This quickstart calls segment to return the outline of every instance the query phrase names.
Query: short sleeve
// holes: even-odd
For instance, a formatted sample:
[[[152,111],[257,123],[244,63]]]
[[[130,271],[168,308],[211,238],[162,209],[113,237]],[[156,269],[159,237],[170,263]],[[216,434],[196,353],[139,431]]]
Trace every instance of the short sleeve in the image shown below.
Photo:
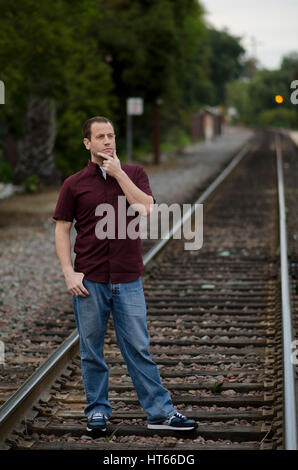
[[[75,200],[73,192],[71,188],[68,180],[65,180],[61,188],[58,199],[55,211],[53,217],[54,220],[63,220],[72,222],[74,218],[75,210]]]
[[[153,197],[154,201],[155,204],[156,202],[156,201],[152,193],[152,191],[150,185],[148,176],[143,167],[139,166],[138,169],[137,177],[137,181],[135,183],[139,188],[140,189],[147,194]]]

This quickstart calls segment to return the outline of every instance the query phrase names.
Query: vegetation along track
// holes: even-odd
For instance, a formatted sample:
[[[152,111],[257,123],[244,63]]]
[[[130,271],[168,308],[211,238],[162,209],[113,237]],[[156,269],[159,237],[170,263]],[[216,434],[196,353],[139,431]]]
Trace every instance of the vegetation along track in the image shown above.
[[[147,308],[151,355],[158,365],[163,383],[170,391],[174,404],[179,411],[199,421],[198,430],[185,432],[146,429],[146,413],[140,405],[126,367],[116,342],[111,315],[108,326],[105,344],[105,358],[110,370],[109,398],[113,407],[113,414],[109,422],[106,436],[93,439],[86,435],[83,411],[85,404],[78,351],[54,384],[34,406],[32,412],[6,440],[5,445],[7,449],[208,449],[278,449],[283,447],[283,380],[278,233],[278,214],[274,133],[259,134],[258,143],[254,148],[204,204],[204,243],[200,250],[184,251],[184,240],[170,240],[158,257],[149,262],[143,277]]]

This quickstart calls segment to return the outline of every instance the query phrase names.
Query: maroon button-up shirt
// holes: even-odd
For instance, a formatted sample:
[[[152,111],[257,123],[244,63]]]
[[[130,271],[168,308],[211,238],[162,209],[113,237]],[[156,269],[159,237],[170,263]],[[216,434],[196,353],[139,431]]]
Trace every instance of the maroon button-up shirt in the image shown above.
[[[76,255],[73,269],[77,272],[83,272],[87,280],[99,282],[109,282],[116,283],[133,281],[138,278],[144,269],[141,250],[141,238],[131,239],[127,235],[125,239],[117,238],[118,204],[118,196],[126,196],[115,178],[107,174],[105,179],[99,166],[89,159],[87,166],[80,171],[66,178],[62,185],[53,218],[70,221],[76,220],[75,227],[77,234],[74,249]],[[96,236],[95,228],[100,219],[107,216],[106,212],[101,216],[95,215],[96,206],[104,203],[111,204],[115,211],[116,238],[107,238],[100,239]],[[121,167],[137,187],[147,194],[153,197],[147,174],[141,165],[120,163]],[[126,216],[126,226],[139,215]],[[125,197],[126,209],[130,206]]]

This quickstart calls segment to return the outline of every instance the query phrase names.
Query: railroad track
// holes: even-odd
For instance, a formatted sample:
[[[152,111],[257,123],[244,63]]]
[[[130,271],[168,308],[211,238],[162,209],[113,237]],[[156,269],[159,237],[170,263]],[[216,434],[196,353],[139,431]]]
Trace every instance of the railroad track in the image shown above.
[[[176,409],[199,422],[198,430],[183,433],[175,431],[147,429],[145,413],[139,403],[131,380],[116,341],[111,315],[108,325],[105,343],[105,357],[110,373],[109,399],[113,407],[113,414],[109,422],[106,436],[93,439],[85,431],[86,420],[83,414],[85,399],[81,376],[77,334],[75,330],[55,354],[36,371],[19,392],[0,408],[2,444],[5,449],[62,449],[67,450],[78,449],[170,449],[179,450],[214,449],[282,449],[285,445],[284,420],[285,416],[284,401],[283,327],[280,269],[279,223],[276,164],[276,137],[274,132],[261,133],[250,149],[241,152],[232,171],[218,186],[206,191],[199,202],[204,202],[204,243],[200,250],[184,251],[184,240],[171,239],[159,241],[160,252],[153,246],[145,256],[146,270],[143,276],[152,359],[158,364],[163,384],[169,389]],[[281,136],[281,148],[289,144],[286,136]]]

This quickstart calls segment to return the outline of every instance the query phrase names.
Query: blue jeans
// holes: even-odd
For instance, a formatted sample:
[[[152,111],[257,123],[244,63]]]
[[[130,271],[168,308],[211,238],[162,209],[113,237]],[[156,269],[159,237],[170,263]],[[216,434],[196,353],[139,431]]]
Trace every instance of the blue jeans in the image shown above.
[[[157,365],[151,358],[149,351],[149,338],[146,319],[146,306],[143,289],[141,276],[137,280],[124,283],[101,283],[88,280],[83,277],[83,284],[90,293],[88,297],[73,296],[73,304],[75,317],[80,339],[80,350],[82,374],[87,403],[84,412],[87,417],[94,412],[103,412],[109,420],[112,413],[112,407],[108,399],[109,375],[108,367],[104,359],[103,349],[106,326],[112,309],[114,327],[117,341],[133,383],[140,403],[147,414],[148,423],[171,416],[176,412],[169,393],[162,385]]]

